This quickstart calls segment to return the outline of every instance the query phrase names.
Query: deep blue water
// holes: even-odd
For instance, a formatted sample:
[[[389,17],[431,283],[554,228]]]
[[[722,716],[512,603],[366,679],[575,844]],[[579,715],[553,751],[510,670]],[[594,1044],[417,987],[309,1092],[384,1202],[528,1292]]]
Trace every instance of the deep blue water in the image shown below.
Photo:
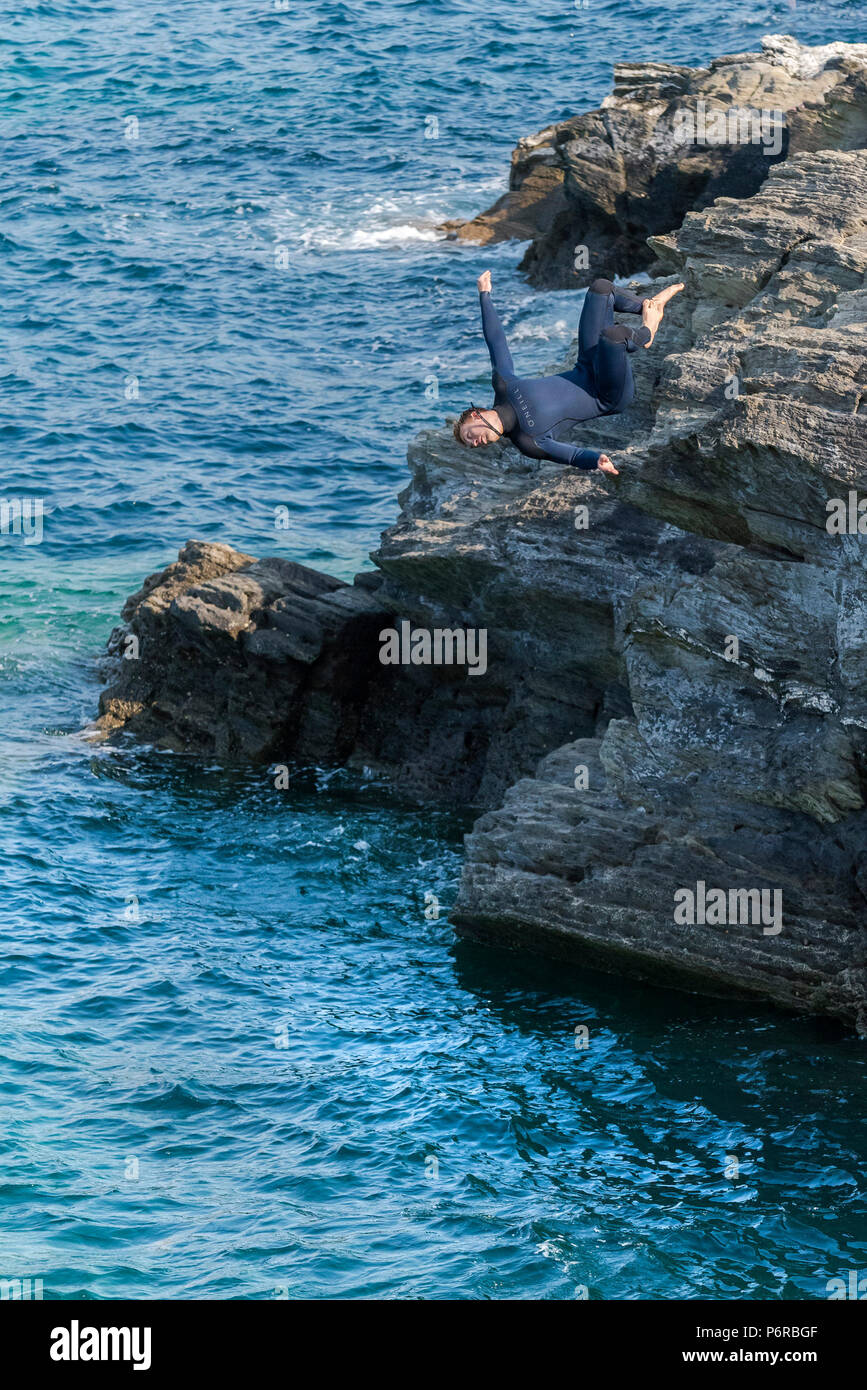
[[[726,4],[485,0],[330,3],[77,4],[20,6],[3,16],[0,44],[0,288],[3,496],[43,496],[47,512],[41,545],[0,538],[2,933],[0,1075],[0,1279],[42,1278],[45,1297],[486,1297],[825,1297],[827,1279],[867,1268],[863,1194],[863,1047],[836,1029],[763,1011],[669,995],[456,943],[446,915],[426,920],[425,893],[453,899],[464,823],[457,815],[408,807],[345,773],[306,776],[280,794],[262,769],[227,769],[143,750],[96,751],[79,736],[99,697],[94,662],[126,595],[191,537],[225,540],[256,553],[282,553],[345,577],[364,565],[406,482],[405,444],[487,380],[476,322],[475,275],[492,264],[503,317],[527,370],[542,369],[572,339],[576,295],[532,293],[515,273],[520,247],[482,253],[437,238],[439,220],[480,210],[503,188],[514,140],[605,96],[614,58],[655,57],[690,63],[756,47],[763,32],[790,32],[809,42],[865,38],[861,4]],[[274,507],[290,507],[292,529],[274,531]],[[575,1049],[578,1025],[590,1027],[590,1049]]]

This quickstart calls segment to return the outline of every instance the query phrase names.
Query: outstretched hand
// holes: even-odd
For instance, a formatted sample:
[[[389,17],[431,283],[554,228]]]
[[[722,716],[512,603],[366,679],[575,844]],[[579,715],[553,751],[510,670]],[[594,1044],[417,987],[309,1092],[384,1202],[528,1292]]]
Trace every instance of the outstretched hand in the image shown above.
[[[486,292],[490,292],[492,287],[491,271],[487,270],[478,277],[477,286],[480,293]]]
[[[607,455],[602,454],[598,461],[598,468],[602,471],[613,476],[619,476],[619,471],[614,465]]]

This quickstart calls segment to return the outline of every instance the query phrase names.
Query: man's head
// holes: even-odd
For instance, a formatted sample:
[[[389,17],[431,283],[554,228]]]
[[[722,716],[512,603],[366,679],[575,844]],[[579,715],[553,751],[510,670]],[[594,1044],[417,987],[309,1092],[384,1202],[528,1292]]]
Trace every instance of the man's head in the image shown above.
[[[489,417],[494,417],[494,409],[484,410],[471,406],[461,413],[453,428],[453,432],[456,440],[467,447],[476,447],[496,442],[501,436],[500,431],[494,427]]]

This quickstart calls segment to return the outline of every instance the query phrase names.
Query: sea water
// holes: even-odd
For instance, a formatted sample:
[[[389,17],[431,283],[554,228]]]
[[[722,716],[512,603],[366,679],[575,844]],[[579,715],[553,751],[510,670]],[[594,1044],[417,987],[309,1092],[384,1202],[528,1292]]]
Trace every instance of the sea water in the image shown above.
[[[791,33],[808,42],[864,39],[864,7],[841,3],[699,5],[682,0],[325,2],[91,3],[20,5],[2,21],[0,287],[3,497],[39,501],[41,536],[0,535],[2,1045],[0,1049],[0,1296],[72,1297],[815,1298],[867,1266],[863,1201],[862,1044],[833,1026],[755,1007],[697,1000],[457,942],[449,922],[469,816],[404,804],[373,779],[310,769],[279,791],[265,768],[224,766],[132,747],[109,752],[81,738],[98,702],[97,659],[126,596],[192,537],[285,556],[350,578],[396,516],[408,440],[485,389],[489,370],[477,320],[476,276],[488,265],[516,358],[529,373],[555,361],[574,336],[578,296],[531,291],[517,273],[518,245],[483,250],[443,240],[438,223],[483,209],[504,189],[515,140],[604,98],[616,59],[696,62],[756,48],[763,33]]]

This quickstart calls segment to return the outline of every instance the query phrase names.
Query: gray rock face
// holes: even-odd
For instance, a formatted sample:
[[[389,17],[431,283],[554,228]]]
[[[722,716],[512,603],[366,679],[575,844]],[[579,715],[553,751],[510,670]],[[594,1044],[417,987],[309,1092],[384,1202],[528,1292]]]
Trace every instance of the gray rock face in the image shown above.
[[[627,415],[589,423],[579,437],[617,455],[618,479],[529,462],[509,448],[463,451],[446,430],[424,432],[409,447],[410,483],[374,558],[378,570],[346,585],[285,560],[255,560],[223,546],[195,543],[128,602],[110,647],[99,728],[112,739],[134,734],[165,746],[230,757],[335,762],[378,769],[405,793],[473,805],[483,812],[470,835],[454,921],[469,936],[687,988],[760,998],[867,1027],[867,533],[829,533],[828,500],[867,497],[867,152],[802,152],[775,166],[752,197],[702,207],[652,240],[663,269],[686,281],[650,351],[635,354],[639,401]],[[381,634],[404,621],[421,629],[485,629],[488,643],[484,675],[459,666],[382,665]],[[802,52],[791,82],[849,84],[851,57]]]
[[[727,56],[697,69],[656,62],[615,64],[613,94],[597,109],[556,124],[519,143],[513,154],[509,190],[491,209],[468,222],[447,224],[451,235],[483,244],[512,238],[533,240],[521,264],[532,284],[542,288],[569,288],[586,282],[596,273],[629,274],[652,265],[646,238],[678,227],[687,211],[708,207],[719,197],[745,198],[755,193],[776,163],[797,152],[867,146],[867,46],[836,43],[817,48],[805,47],[789,36],[770,36],[762,40],[762,53]],[[575,268],[574,254],[578,245],[587,247],[593,273]],[[783,113],[779,136],[772,127],[771,112]],[[750,121],[749,112],[766,113],[765,123]]]
[[[865,874],[867,763],[867,535],[828,535],[828,499],[867,495],[867,154],[803,154],[778,167],[752,199],[691,214],[661,248],[669,264],[686,277],[691,348],[665,361],[654,395],[655,423],[647,442],[622,456],[623,471],[610,489],[641,511],[717,543],[710,566],[693,576],[664,569],[613,595],[615,644],[625,666],[630,715],[610,721],[601,739],[569,745],[548,756],[534,776],[510,789],[501,808],[481,818],[470,837],[455,920],[469,934],[655,978],[757,995],[797,1008],[832,1014],[867,1030],[867,878]],[[701,884],[727,894],[723,920],[677,923],[677,894]],[[782,929],[767,931],[757,913],[729,912],[728,895],[742,889],[779,894]]]
[[[761,191],[744,205],[724,201],[701,213],[689,214],[679,232],[654,243],[667,264],[687,279],[693,348],[666,362],[657,394],[655,424],[639,468],[631,471],[622,493],[637,505],[684,528],[744,544],[762,544],[801,559],[818,558],[817,550],[836,557],[841,549],[826,533],[826,500],[865,485],[865,342],[867,250],[865,154],[856,153],[798,156],[776,169]]]
[[[795,1009],[834,1015],[865,1030],[864,898],[852,870],[864,818],[842,835],[818,835],[810,818],[728,799],[716,808],[716,788],[711,776],[695,778],[685,787],[665,783],[666,764],[656,762],[633,721],[613,721],[604,739],[579,741],[558,750],[542,763],[535,776],[510,788],[502,808],[480,818],[469,838],[457,916],[464,929],[479,939],[672,986],[725,996],[758,997]],[[715,889],[752,898],[764,890],[769,906],[778,892],[780,931],[773,913],[733,914],[724,922],[677,921],[672,892],[685,888],[699,892]],[[588,788],[575,791],[575,768],[587,771]]]
[[[126,602],[122,614],[126,625],[115,630],[109,641],[105,673],[110,683],[101,696],[98,728],[108,738],[128,733],[163,748],[229,758],[268,759],[293,750],[300,759],[342,759],[351,752],[376,653],[375,636],[384,618],[374,595],[360,586],[350,586],[284,559],[256,560],[225,545],[189,541],[174,564],[147,579],[142,589]]]

